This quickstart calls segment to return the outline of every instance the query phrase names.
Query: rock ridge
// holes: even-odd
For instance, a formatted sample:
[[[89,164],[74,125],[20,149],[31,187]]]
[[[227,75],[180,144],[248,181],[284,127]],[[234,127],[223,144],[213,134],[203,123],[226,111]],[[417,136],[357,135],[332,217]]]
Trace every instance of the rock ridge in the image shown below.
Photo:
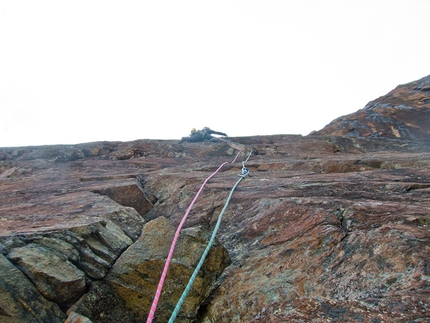
[[[377,99],[370,102],[362,109],[354,113],[340,117],[334,120],[328,125],[322,129],[313,133],[316,135],[334,135],[338,136],[400,138],[416,138],[425,139],[430,137],[430,75],[419,80],[402,85],[400,85],[386,95],[382,96]]]

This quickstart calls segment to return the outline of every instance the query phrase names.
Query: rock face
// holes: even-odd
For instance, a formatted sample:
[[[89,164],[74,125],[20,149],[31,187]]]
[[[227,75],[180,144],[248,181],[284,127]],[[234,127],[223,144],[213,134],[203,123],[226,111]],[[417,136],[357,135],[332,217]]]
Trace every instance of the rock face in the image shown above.
[[[239,184],[224,215],[218,235],[218,241],[212,249],[178,317],[177,322],[426,322],[430,319],[430,136],[423,131],[409,136],[393,136],[378,122],[378,136],[292,136],[286,135],[231,138],[235,145],[224,142],[183,143],[172,141],[142,140],[124,143],[114,142],[61,146],[0,148],[0,322],[141,322],[145,320],[176,228],[204,180],[224,162],[228,162],[206,185],[194,206],[182,231],[156,314],[155,322],[166,322],[183,290],[205,246],[232,187],[237,179],[250,148],[254,151],[246,165],[251,175]],[[402,119],[395,113],[397,120],[406,124],[423,118],[421,105],[415,105],[418,87],[426,94],[425,79],[413,83],[410,91],[395,89],[391,103],[394,107],[409,102],[411,107]],[[231,163],[239,150],[243,150],[235,163]]]
[[[364,108],[354,113],[336,119],[324,128],[312,134],[341,136],[364,137],[407,138],[428,138],[430,135],[430,75],[416,81],[399,86],[388,94],[368,103]]]

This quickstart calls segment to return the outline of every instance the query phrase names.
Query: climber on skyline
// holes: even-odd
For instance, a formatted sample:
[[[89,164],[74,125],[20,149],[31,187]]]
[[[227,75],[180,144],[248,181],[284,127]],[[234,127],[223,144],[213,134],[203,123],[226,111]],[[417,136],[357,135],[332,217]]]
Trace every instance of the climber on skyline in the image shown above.
[[[215,131],[207,127],[205,127],[201,130],[196,130],[194,127],[191,131],[191,133],[188,137],[184,137],[180,140],[180,144],[181,143],[185,141],[190,142],[198,142],[208,140],[212,141],[216,141],[216,137],[211,136],[214,134],[223,136],[227,137],[227,134],[226,134],[222,132]]]

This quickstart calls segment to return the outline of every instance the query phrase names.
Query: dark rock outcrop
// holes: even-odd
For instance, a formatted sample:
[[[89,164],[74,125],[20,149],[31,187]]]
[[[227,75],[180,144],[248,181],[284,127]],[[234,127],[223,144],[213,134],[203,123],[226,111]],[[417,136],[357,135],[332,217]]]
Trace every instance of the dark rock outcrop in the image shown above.
[[[430,228],[430,136],[425,134],[425,124],[412,136],[393,136],[380,124],[378,136],[292,136],[286,135],[231,138],[233,146],[225,142],[183,143],[171,141],[143,140],[131,142],[92,143],[70,146],[0,148],[0,322],[63,322],[67,318],[67,322],[136,322],[145,320],[174,231],[203,181],[224,162],[233,160],[239,150],[243,150],[236,163],[226,165],[209,181],[193,208],[182,232],[156,316],[157,323],[166,321],[187,282],[229,193],[237,178],[250,146],[254,151],[246,165],[252,176],[243,180],[237,188],[222,221],[217,242],[199,274],[198,280],[177,319],[181,322],[427,322],[430,318]],[[425,84],[417,82],[409,92],[400,88],[392,96],[392,105],[413,104],[419,90],[425,92]],[[405,123],[423,118],[419,104],[397,120]],[[63,294],[60,286],[66,286],[72,292]],[[59,270],[70,273],[61,277],[55,274]],[[362,125],[369,123],[363,116]]]
[[[331,135],[338,136],[400,138],[418,138],[422,139],[430,137],[430,75],[419,80],[399,86],[387,94],[375,100],[368,103],[363,109],[351,114],[337,118],[321,130],[311,133],[317,135]]]

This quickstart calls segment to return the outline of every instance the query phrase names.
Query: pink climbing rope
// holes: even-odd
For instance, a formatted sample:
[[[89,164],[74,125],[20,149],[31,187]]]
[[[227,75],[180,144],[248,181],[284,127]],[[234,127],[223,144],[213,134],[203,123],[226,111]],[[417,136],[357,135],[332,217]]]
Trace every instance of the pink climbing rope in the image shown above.
[[[175,233],[163,271],[158,285],[148,317],[146,322],[151,323],[154,317],[160,296],[161,296],[162,289],[164,282],[173,254],[180,232],[190,212],[192,207],[206,184],[216,173],[218,173],[223,166],[230,162],[224,162],[221,166],[204,181],[199,190],[192,201],[180,223]],[[240,150],[239,152],[231,163],[234,163],[240,154],[241,152]]]

